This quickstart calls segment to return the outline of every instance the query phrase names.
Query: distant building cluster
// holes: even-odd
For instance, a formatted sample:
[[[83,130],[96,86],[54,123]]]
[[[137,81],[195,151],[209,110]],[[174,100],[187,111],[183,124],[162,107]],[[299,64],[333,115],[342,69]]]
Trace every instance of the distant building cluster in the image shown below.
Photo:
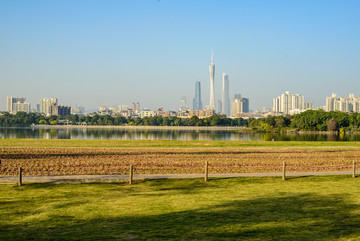
[[[136,102],[133,102],[130,107],[130,109],[128,105],[124,104],[122,104],[118,106],[114,106],[108,107],[104,106],[100,106],[98,111],[97,114],[102,115],[121,115],[127,117],[140,117],[140,113],[141,111],[139,102],[135,103]]]
[[[58,105],[58,99],[56,98],[44,98],[40,100],[40,104],[37,105],[37,109],[35,110],[31,110],[30,108],[30,104],[27,102],[25,97],[9,97],[8,95],[7,100],[7,109],[6,111],[10,113],[15,114],[18,112],[27,112],[25,113],[36,112],[41,113],[47,116],[54,115],[64,116],[73,114],[72,113],[71,108],[70,106],[66,106]],[[84,108],[82,107],[77,107],[78,111],[80,112],[84,112]]]
[[[280,96],[273,99],[273,112],[279,113],[290,114],[297,114],[302,112],[308,109],[313,109],[313,105],[312,102],[305,102],[304,100],[304,96],[303,96],[299,94],[292,94],[288,91],[287,91]]]
[[[325,110],[327,111],[331,111],[354,112],[360,112],[360,97],[355,97],[353,93],[349,94],[349,97],[338,97],[334,92],[331,97],[326,97],[326,101]]]

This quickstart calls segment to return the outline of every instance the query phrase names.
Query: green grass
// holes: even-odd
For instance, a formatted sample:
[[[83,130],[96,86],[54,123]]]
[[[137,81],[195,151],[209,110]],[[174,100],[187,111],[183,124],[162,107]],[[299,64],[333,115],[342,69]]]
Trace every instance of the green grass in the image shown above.
[[[152,180],[137,181],[131,186],[124,184],[30,184],[19,187],[11,185],[0,185],[0,240],[149,240],[161,240],[165,239],[184,240],[360,240],[360,196],[359,179],[354,179],[347,176],[333,176],[331,177],[295,177],[283,182],[280,178],[242,178],[212,179],[207,183],[203,183],[202,179]]]
[[[300,146],[298,147],[311,146],[360,146],[360,142],[334,142],[326,141],[322,142],[298,141],[185,141],[163,140],[75,140],[71,139],[69,140],[53,139],[49,140],[45,139],[0,139],[0,146],[5,147],[179,147],[183,148],[202,147],[293,147]]]

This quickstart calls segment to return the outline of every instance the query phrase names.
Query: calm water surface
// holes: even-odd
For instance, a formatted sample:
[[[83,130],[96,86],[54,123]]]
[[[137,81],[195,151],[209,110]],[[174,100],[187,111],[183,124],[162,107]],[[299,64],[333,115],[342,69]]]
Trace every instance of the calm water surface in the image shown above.
[[[0,138],[21,138],[44,139],[103,139],[126,140],[202,140],[206,141],[213,140],[228,140],[261,141],[269,141],[273,140],[278,141],[360,141],[360,135],[346,135],[306,134],[283,134],[261,133],[240,133],[235,131],[225,130],[177,130],[131,129],[105,128],[66,128],[60,129],[48,128],[44,129],[28,128],[0,128]]]

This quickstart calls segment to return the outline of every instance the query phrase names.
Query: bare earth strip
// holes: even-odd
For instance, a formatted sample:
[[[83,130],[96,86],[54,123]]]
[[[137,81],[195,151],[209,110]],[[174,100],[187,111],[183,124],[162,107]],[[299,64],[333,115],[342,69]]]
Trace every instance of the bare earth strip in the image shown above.
[[[2,162],[0,166],[0,176],[17,176],[19,166],[24,169],[24,176],[53,176],[76,175],[129,175],[129,166],[134,165],[134,175],[143,175],[156,174],[160,175],[177,174],[202,174],[204,170],[204,162],[209,161],[209,174],[247,174],[251,173],[266,174],[281,173],[283,164],[285,160],[288,173],[335,172],[341,174],[349,173],[352,169],[352,163],[360,158],[360,147],[239,147],[195,147],[191,148],[171,147],[122,147],[118,148],[108,147],[23,147],[0,147],[0,158]]]

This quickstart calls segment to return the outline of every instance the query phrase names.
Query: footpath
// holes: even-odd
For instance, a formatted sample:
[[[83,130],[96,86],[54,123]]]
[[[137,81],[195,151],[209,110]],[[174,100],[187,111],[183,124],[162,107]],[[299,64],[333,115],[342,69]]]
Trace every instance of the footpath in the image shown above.
[[[37,183],[79,183],[102,182],[128,182],[129,178],[129,175],[66,175],[62,176],[22,176],[22,184]],[[133,174],[133,180],[156,179],[172,179],[195,178],[203,178],[205,174]],[[209,174],[207,178],[224,178],[247,177],[275,177],[282,176],[282,173],[233,173],[229,174]],[[308,172],[290,173],[286,173],[286,176],[314,176],[337,175],[350,175],[353,173],[350,171],[343,171],[339,172]],[[18,183],[19,177],[17,176],[0,176],[0,184],[14,184]]]

